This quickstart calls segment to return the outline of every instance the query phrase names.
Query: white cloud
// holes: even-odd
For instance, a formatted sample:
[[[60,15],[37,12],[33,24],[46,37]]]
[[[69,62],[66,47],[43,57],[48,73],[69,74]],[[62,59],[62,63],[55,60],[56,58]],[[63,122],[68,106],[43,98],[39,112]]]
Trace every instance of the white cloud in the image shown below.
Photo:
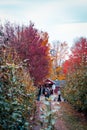
[[[28,19],[31,20],[36,23],[39,24],[43,25],[46,24],[52,25],[54,22],[54,24],[58,23],[62,23],[66,22],[65,23],[73,21],[75,22],[76,18],[75,16],[75,20],[73,15],[72,17],[72,8],[74,12],[74,10],[77,5],[77,7],[80,6],[85,6],[87,5],[87,1],[85,0],[72,0],[74,1],[66,0],[44,0],[44,2],[40,0],[31,0],[33,1],[29,0],[2,0],[0,3],[0,5],[4,6],[4,10],[5,14],[7,13],[6,17],[5,18],[9,18],[13,20],[15,19],[17,21],[27,21]],[[7,7],[8,5],[8,8],[5,8],[5,6]],[[4,17],[2,17],[0,13],[0,15],[3,19]],[[4,16],[4,13],[2,13],[3,16]],[[1,7],[0,11],[2,9]]]
[[[78,17],[76,19],[76,15],[77,16],[81,14],[76,14],[77,13],[79,12],[79,9],[83,11],[84,10],[84,8],[86,9],[87,4],[87,0],[43,0],[45,1],[39,0],[4,0],[0,1],[0,17],[1,21],[8,20],[12,22],[15,22],[24,24],[29,22],[29,20],[30,20],[35,23],[36,27],[36,28],[41,29],[48,32],[50,37],[50,41],[57,40],[63,41],[67,41],[71,45],[75,37],[83,36],[87,36],[87,23],[73,23],[74,22],[79,20]],[[83,14],[84,13],[82,11],[82,16]],[[70,25],[69,23],[73,22]],[[77,12],[75,9],[76,9],[78,10]],[[76,11],[74,13],[74,10]],[[59,23],[63,23],[63,24],[61,24]],[[64,23],[68,23],[66,24],[64,24]],[[75,16],[74,14],[75,13]],[[86,16],[85,17],[86,19]]]
[[[56,40],[63,41],[61,42],[65,41],[71,46],[73,42],[73,40],[77,37],[87,37],[87,23],[73,23],[71,24],[62,24],[58,25],[60,24],[54,26],[54,27],[51,28],[52,31],[49,32],[50,40],[51,41]]]
[[[0,5],[13,5],[16,4],[14,5],[19,4],[22,2],[23,2],[23,0],[1,0],[0,3]],[[25,1],[26,1],[27,0],[25,0]]]

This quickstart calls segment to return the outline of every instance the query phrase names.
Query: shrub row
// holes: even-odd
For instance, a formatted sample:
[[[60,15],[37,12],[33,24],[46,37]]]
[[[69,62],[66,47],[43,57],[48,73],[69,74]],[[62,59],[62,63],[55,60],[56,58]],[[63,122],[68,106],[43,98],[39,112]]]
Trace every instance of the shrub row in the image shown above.
[[[66,79],[66,83],[63,89],[62,90],[63,96],[64,94],[65,99],[67,99],[67,101],[71,103],[76,109],[80,111],[87,112],[87,69],[86,67],[84,68],[85,67],[81,68],[72,73],[70,73],[68,74]]]

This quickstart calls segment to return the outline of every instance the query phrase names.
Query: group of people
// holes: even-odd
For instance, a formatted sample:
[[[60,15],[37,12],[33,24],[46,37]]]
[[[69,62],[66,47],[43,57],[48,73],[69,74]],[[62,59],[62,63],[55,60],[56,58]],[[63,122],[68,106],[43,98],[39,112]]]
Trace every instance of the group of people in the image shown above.
[[[53,89],[49,87],[39,87],[38,89],[37,100],[40,101],[41,94],[42,95],[43,95],[48,98],[51,97],[49,96],[53,94]],[[61,101],[61,93],[59,89],[58,91],[58,96],[57,101]],[[54,99],[54,101],[55,101],[55,100]]]
[[[37,100],[40,101],[40,96],[43,95],[48,98],[49,98],[50,95],[53,94],[52,91],[53,90],[48,87],[42,87],[44,88],[40,87],[38,89]]]

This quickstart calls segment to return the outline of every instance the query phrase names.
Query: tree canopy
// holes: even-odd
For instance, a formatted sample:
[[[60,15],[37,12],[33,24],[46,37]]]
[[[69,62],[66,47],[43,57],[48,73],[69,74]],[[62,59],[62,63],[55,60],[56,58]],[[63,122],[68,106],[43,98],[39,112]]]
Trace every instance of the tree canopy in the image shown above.
[[[26,61],[27,66],[27,70],[30,74],[30,75],[32,78],[35,84],[35,85],[39,84],[43,82],[43,80],[47,78],[50,72],[51,62],[50,52],[49,49],[50,51],[50,46],[48,42],[48,40],[49,36],[48,36],[47,32],[40,31],[34,27],[34,24],[30,22],[29,26],[26,26],[22,25],[24,26],[13,25],[8,22],[8,24],[7,22],[3,28],[4,35],[9,39],[9,43],[8,43],[11,47],[15,48],[21,60],[25,62]]]

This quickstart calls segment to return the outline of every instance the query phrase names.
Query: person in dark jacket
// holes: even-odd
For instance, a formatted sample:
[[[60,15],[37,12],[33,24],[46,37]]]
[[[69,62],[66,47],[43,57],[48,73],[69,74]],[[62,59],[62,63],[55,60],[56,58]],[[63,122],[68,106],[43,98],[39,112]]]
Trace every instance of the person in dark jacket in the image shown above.
[[[61,93],[59,89],[58,92],[58,101],[61,102]]]
[[[40,101],[41,91],[41,87],[38,88],[37,100]]]
[[[45,87],[45,97],[49,98],[50,94],[50,90],[48,86],[46,89]]]

